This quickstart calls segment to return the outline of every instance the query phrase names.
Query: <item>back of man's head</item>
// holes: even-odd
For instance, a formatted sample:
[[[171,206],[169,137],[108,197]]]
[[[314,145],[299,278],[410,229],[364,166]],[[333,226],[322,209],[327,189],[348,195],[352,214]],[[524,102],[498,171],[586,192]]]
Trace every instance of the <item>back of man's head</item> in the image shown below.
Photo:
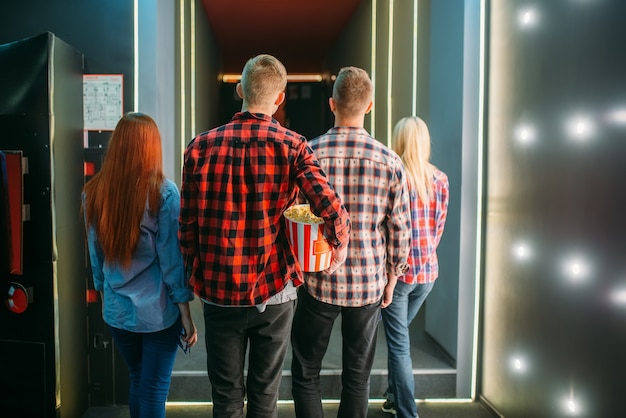
[[[241,83],[244,99],[249,105],[260,105],[269,101],[274,101],[277,94],[285,90],[287,82],[287,75],[286,70],[282,63],[276,58],[267,54],[262,54],[248,60],[245,65],[242,74]]]
[[[339,72],[333,86],[333,91],[332,95],[336,110],[342,117],[352,117],[362,115],[366,113],[373,96],[373,84],[366,71],[356,67],[351,66],[342,68]]]

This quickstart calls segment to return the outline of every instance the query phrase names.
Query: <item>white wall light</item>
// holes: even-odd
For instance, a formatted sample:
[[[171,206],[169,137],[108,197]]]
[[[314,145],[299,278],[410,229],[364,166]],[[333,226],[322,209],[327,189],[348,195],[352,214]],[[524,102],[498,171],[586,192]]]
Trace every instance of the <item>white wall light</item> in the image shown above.
[[[517,374],[524,374],[527,372],[528,368],[528,364],[526,360],[523,356],[517,355],[515,355],[511,357],[510,362],[510,366],[512,371]]]
[[[622,286],[624,287],[617,288],[612,290],[609,294],[609,298],[611,303],[616,306],[621,307],[626,307],[626,285]]]
[[[537,137],[535,128],[529,124],[524,124],[518,126],[515,130],[514,136],[517,142],[522,145],[528,145],[532,144],[536,141],[536,137]]]
[[[520,241],[513,245],[513,254],[516,259],[520,261],[526,261],[533,257],[533,253],[532,249],[528,243]]]
[[[575,400],[574,399],[570,399],[567,403],[567,412],[571,413],[575,415],[578,411],[578,406]]]
[[[521,10],[518,15],[518,21],[519,25],[523,28],[529,28],[533,27],[537,25],[539,21],[539,14],[535,8],[531,7],[526,8]]]
[[[580,283],[584,282],[589,278],[591,269],[589,264],[587,260],[580,256],[573,256],[564,260],[562,266],[563,274],[570,282],[575,283]]]
[[[586,142],[592,138],[595,134],[595,126],[593,121],[591,117],[584,115],[577,115],[566,121],[566,130],[570,138],[578,142]]]
[[[583,406],[580,401],[580,400],[575,397],[573,391],[561,401],[561,407],[565,416],[581,416],[585,415],[583,410]]]
[[[615,125],[626,126],[626,106],[618,106],[609,110],[605,115],[606,121],[610,123]]]

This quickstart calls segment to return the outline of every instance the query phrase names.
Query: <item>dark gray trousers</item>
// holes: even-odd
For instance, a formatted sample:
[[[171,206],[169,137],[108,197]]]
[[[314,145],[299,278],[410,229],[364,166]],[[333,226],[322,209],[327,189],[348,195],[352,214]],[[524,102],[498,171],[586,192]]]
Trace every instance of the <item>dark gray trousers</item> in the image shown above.
[[[204,303],[205,337],[207,356],[207,370],[212,387],[213,409],[213,418],[242,418],[244,414],[244,399],[247,399],[247,418],[276,418],[278,395],[294,312],[295,300],[277,305],[268,305],[265,312],[261,313],[254,307],[221,307]],[[244,378],[245,357],[249,347],[247,378]]]
[[[321,402],[320,373],[323,358],[327,350],[334,321],[341,313],[342,347],[342,389],[338,417],[343,418],[366,418],[368,409],[369,389],[369,379],[375,354],[378,324],[380,317],[380,302],[360,307],[341,307],[320,302],[310,296],[304,287],[300,287],[298,294],[298,301],[292,331],[292,392],[297,418],[323,418],[323,411]]]

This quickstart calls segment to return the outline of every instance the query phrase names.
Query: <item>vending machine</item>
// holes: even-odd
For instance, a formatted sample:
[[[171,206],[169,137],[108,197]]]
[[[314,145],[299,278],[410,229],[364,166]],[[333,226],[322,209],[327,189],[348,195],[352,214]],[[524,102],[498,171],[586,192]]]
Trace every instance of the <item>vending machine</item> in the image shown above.
[[[0,360],[0,417],[81,417],[88,406],[86,270],[84,236],[80,211],[80,195],[84,180],[82,80],[84,55],[51,33],[45,33],[0,46]]]

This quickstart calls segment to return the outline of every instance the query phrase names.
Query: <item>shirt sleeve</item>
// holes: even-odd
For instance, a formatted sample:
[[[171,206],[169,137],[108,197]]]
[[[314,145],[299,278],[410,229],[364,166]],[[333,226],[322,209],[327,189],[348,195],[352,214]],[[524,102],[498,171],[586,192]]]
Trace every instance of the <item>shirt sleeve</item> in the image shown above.
[[[409,269],[408,260],[411,242],[411,223],[410,200],[406,178],[400,164],[394,171],[394,178],[391,183],[389,199],[390,209],[387,221],[387,256],[388,270],[399,276],[404,274]]]
[[[166,183],[158,219],[158,231],[156,239],[156,248],[164,281],[169,292],[170,297],[174,303],[179,303],[193,300],[193,294],[187,285],[187,281],[185,277],[182,257],[178,237],[178,221],[180,209],[180,196],[176,187],[171,181],[166,180]]]
[[[190,279],[194,272],[194,266],[199,265],[198,254],[198,219],[197,202],[198,186],[195,181],[193,174],[193,167],[194,161],[192,156],[193,141],[185,151],[184,164],[182,174],[182,181],[180,205],[179,228],[179,234],[180,246],[182,253],[186,279]]]
[[[297,169],[296,180],[302,194],[310,204],[311,210],[315,215],[325,219],[325,234],[329,244],[336,248],[343,248],[348,245],[351,225],[349,215],[339,196],[329,182],[327,177],[310,147],[303,141],[296,163]]]
[[[448,179],[446,175],[442,173],[441,183],[441,187],[437,187],[436,196],[437,202],[435,218],[436,222],[436,227],[435,248],[437,247],[441,239],[444,230],[445,224],[447,218],[447,214],[449,199],[449,183]]]
[[[85,227],[87,235],[87,243],[90,262],[92,273],[94,288],[97,291],[102,291],[104,284],[104,275],[103,271],[104,259],[104,254],[98,242],[96,233],[94,228],[88,224],[86,217],[87,211],[85,207],[84,209],[84,215]],[[82,198],[84,208],[85,204],[85,196],[83,192]]]

